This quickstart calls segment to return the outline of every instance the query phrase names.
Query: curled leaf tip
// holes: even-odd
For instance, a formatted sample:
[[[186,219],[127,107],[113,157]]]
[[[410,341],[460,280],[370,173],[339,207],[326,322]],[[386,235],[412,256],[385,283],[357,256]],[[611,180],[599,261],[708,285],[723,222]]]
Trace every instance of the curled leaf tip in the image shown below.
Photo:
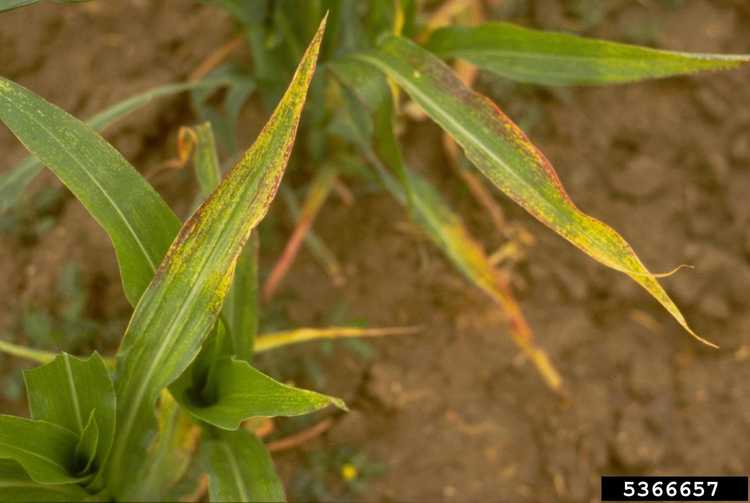
[[[652,273],[651,275],[656,278],[664,278],[669,277],[675,274],[679,271],[683,269],[695,269],[695,266],[690,264],[681,264],[676,267],[668,272],[660,273]]]
[[[698,335],[685,323],[682,325],[689,334],[700,342],[714,349],[719,349],[720,347],[716,344]]]

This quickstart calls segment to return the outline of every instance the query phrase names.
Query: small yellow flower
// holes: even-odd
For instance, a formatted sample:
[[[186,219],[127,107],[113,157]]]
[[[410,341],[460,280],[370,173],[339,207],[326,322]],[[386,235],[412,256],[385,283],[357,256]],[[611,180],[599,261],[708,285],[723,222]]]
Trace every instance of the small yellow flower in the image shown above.
[[[341,475],[343,479],[347,481],[351,481],[358,477],[358,470],[354,465],[350,463],[345,463],[341,468]]]

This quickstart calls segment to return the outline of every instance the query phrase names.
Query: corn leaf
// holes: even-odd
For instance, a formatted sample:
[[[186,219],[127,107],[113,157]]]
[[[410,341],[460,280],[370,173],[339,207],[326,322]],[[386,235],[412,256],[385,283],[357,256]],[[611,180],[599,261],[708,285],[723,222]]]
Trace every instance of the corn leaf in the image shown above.
[[[16,344],[0,340],[0,352],[18,357],[26,360],[44,364],[52,361],[58,356],[54,353],[42,350],[39,350]]]
[[[232,354],[243,360],[250,361],[253,350],[253,342],[258,329],[257,287],[259,240],[257,232],[253,232],[238,259],[232,286],[223,307],[224,317],[227,321],[232,344]],[[194,128],[197,139],[194,158],[194,165],[202,198],[208,197],[220,182],[221,174],[212,128],[209,122]]]
[[[468,159],[503,192],[532,215],[594,259],[609,267],[627,274],[644,288],[692,335],[708,345],[713,344],[698,337],[688,325],[684,317],[654,276],[643,264],[626,241],[612,228],[578,209],[565,191],[554,169],[544,155],[533,145],[522,131],[489,100],[467,88],[444,63],[427,51],[401,37],[387,36],[382,42],[379,50],[362,54],[358,58],[373,65],[395,80],[464,150]]]
[[[128,493],[129,477],[141,463],[148,440],[154,428],[153,406],[161,390],[177,378],[197,355],[201,345],[217,319],[232,277],[236,260],[251,231],[265,215],[278,187],[292,147],[309,83],[313,74],[325,23],[324,21],[305,54],[287,91],[268,122],[242,160],[231,170],[211,196],[185,224],[162,262],[157,273],[136,307],[118,353],[115,387],[118,402],[117,433],[107,474],[116,498]]]
[[[157,442],[151,446],[151,454],[143,465],[138,480],[142,481],[138,499],[145,499],[151,498],[162,501],[168,500],[167,496],[170,489],[185,476],[189,466],[200,436],[200,428],[192,420],[189,414],[182,409],[167,390],[163,390],[159,400],[158,423],[159,434]]]
[[[562,379],[545,352],[534,343],[533,334],[508,285],[491,264],[480,243],[472,236],[459,217],[429,182],[412,171],[405,164],[395,134],[393,124],[393,103],[388,85],[381,75],[373,75],[374,69],[358,61],[345,59],[332,66],[333,73],[355,95],[357,102],[346,99],[354,127],[351,137],[383,179],[384,184],[397,200],[408,205],[414,220],[457,269],[471,282],[486,293],[502,310],[508,319],[511,335],[516,343],[534,363],[545,381],[554,390],[559,391],[562,386]],[[371,111],[372,120],[356,116],[361,108]],[[396,179],[390,178],[389,169],[395,173]]]
[[[74,453],[74,462],[75,469],[78,474],[90,474],[98,453],[97,450],[100,438],[100,434],[96,419],[96,411],[92,410],[88,420],[81,434]]]
[[[40,0],[0,0],[0,12],[6,11],[25,6],[30,5],[39,1]]]
[[[76,476],[70,473],[73,466],[75,449],[78,442],[78,436],[66,429],[48,422],[5,415],[0,415],[0,459],[9,459],[19,463],[34,481],[46,484],[69,484],[83,481],[87,478]]]
[[[161,97],[168,96],[193,89],[205,89],[209,91],[229,82],[220,78],[213,78],[195,82],[169,84],[157,87],[136,95],[117,103],[98,113],[85,122],[89,127],[101,132],[114,122],[147,105],[153,100]],[[29,157],[0,177],[0,213],[16,205],[25,189],[44,167],[35,157]],[[144,288],[149,283],[147,279]]]
[[[192,366],[169,389],[179,403],[198,419],[226,430],[236,430],[244,420],[253,417],[295,416],[311,413],[331,405],[346,410],[346,406],[340,399],[282,384],[252,367],[247,362],[229,358],[222,358],[214,365],[216,387],[207,397],[203,389],[194,389],[194,383],[202,381],[194,377],[191,372],[196,367]]]
[[[301,328],[264,334],[256,338],[255,352],[264,352],[287,346],[311,341],[356,338],[365,338],[395,335],[408,335],[415,334],[421,331],[421,327],[399,327],[377,328],[347,327],[329,327],[325,328]]]
[[[252,233],[247,243],[239,256],[232,285],[226,300],[223,311],[228,324],[228,328],[232,343],[232,352],[238,359],[250,362],[254,351],[254,345],[259,323],[258,290],[258,263],[260,243],[258,231]]]
[[[262,442],[252,434],[242,429],[235,431],[214,430],[212,437],[207,440],[202,447],[203,463],[209,477],[209,498],[211,502],[277,502],[286,501],[283,485],[277,475],[270,456]]]
[[[135,304],[153,276],[157,266],[179,228],[179,220],[155,191],[117,151],[88,126],[13,82],[0,78],[0,118],[27,148],[44,164],[50,168],[81,202],[108,234],[114,246],[120,268],[125,293],[131,304]]]
[[[97,431],[97,461],[99,467],[103,465],[109,453],[115,435],[115,396],[112,381],[103,359],[96,353],[86,359],[77,358],[63,352],[50,363],[24,372],[30,410],[32,418],[52,423],[65,428],[82,438],[90,416],[94,414]]]
[[[199,187],[201,197],[204,199],[208,197],[219,184],[222,176],[212,128],[210,123],[206,122],[193,128],[196,138],[195,153],[193,159],[194,168]]]
[[[475,27],[452,26],[440,29],[433,33],[427,44],[429,50],[444,58],[461,58],[498,75],[519,81],[547,85],[593,85],[622,83],[716,70],[734,69],[750,60],[750,56],[692,53],[669,51],[582,37],[575,35],[531,29],[504,22],[494,22]]]
[[[54,485],[43,485],[33,481],[19,464],[11,460],[0,459],[0,501],[10,501],[18,503],[59,502],[84,501],[89,495],[78,484]]]

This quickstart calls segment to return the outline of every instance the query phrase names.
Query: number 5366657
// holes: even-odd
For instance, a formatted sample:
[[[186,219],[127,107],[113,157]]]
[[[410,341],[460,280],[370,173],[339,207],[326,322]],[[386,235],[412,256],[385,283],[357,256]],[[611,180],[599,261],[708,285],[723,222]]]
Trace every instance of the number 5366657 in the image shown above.
[[[670,497],[682,496],[683,497],[692,497],[715,496],[718,486],[718,481],[686,481],[682,482],[672,481],[665,484],[663,481],[625,481],[623,497],[647,497],[651,496],[658,498],[665,496]]]

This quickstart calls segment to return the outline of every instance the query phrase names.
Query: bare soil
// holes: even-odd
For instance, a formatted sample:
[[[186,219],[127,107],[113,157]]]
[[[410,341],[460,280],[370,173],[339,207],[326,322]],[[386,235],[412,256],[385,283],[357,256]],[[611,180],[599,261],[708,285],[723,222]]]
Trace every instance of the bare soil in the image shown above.
[[[298,482],[314,470],[314,454],[346,445],[386,468],[358,494],[349,493],[335,470],[327,472],[331,496],[368,501],[596,502],[600,474],[747,474],[750,463],[750,203],[750,69],[734,72],[608,88],[551,90],[497,84],[485,76],[479,84],[515,119],[528,124],[532,138],[552,161],[572,197],[583,210],[607,222],[622,233],[652,270],[668,270],[683,262],[696,266],[663,281],[696,330],[722,347],[714,351],[693,340],[630,279],[593,262],[498,194],[506,216],[536,236],[536,243],[513,272],[513,283],[534,331],[566,379],[570,398],[566,402],[550,392],[511,342],[500,311],[453,270],[427,241],[408,229],[408,216],[384,193],[359,193],[352,208],[333,198],[323,210],[315,228],[345,267],[347,283],[336,288],[306,250],[299,256],[271,312],[292,326],[326,325],[338,309],[373,326],[420,324],[426,328],[420,335],[369,341],[375,356],[365,357],[345,345],[297,348],[259,361],[276,375],[314,386],[317,367],[324,391],[344,397],[352,408],[321,438],[275,457],[295,499],[311,498]],[[0,72],[82,118],[114,102],[158,84],[183,80],[208,53],[233,37],[233,24],[223,12],[187,1],[120,0],[67,6],[46,3],[0,16]],[[79,263],[89,293],[88,317],[123,324],[129,315],[108,238],[69,194],[52,212],[54,227],[34,239],[0,234],[0,331],[4,338],[25,342],[18,317],[30,307],[56,310],[55,284],[66,262]],[[750,13],[744,1],[606,2],[605,17],[588,26],[556,0],[505,3],[495,11],[534,26],[581,29],[585,34],[650,43],[658,47],[705,52],[749,52]],[[172,155],[177,128],[194,120],[186,97],[161,100],[114,127],[105,135],[142,173],[153,173]],[[441,186],[478,236],[492,249],[503,241],[455,176],[439,146],[439,129],[426,123],[412,122],[403,137],[410,162]],[[179,212],[185,212],[194,190],[187,173],[155,177],[154,183]],[[276,205],[270,218],[284,234],[264,251],[264,262],[270,266],[291,226],[283,205]],[[24,157],[24,151],[6,129],[0,131],[3,170]],[[247,121],[242,140],[249,144],[260,123]],[[5,395],[3,410],[17,412],[21,405]],[[22,363],[4,357],[2,365],[6,375]],[[34,188],[54,186],[58,183],[45,173]]]

